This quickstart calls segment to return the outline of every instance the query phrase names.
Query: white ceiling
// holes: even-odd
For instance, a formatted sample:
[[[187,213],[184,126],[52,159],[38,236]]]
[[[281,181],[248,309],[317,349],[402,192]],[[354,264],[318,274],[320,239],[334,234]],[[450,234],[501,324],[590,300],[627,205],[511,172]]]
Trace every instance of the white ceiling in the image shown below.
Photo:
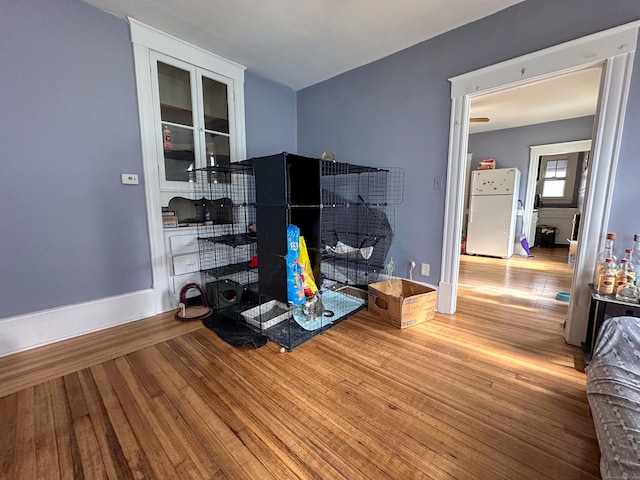
[[[248,67],[253,72],[296,90],[315,84],[511,6],[524,0],[396,0],[392,2],[376,0],[129,0],[83,0],[89,4],[123,18],[129,16],[160,30]],[[478,97],[472,100],[471,117],[490,117],[489,123],[470,123],[470,134],[592,115],[596,110],[601,68],[592,68],[560,77]]]
[[[450,30],[484,17],[515,4],[523,0],[226,0],[85,0],[85,2],[123,18],[130,16],[141,22],[248,67],[253,72],[297,90],[315,84],[349,70],[369,63]]]
[[[491,120],[486,123],[470,123],[470,133],[477,133],[581,117],[596,114],[602,68],[598,66],[545,80],[485,95],[472,99],[470,113],[470,117],[487,117]]]

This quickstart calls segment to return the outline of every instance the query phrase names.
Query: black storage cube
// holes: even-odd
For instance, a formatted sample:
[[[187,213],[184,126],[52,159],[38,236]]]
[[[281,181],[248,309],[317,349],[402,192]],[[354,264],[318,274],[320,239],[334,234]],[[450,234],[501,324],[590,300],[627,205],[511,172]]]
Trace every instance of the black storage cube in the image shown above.
[[[557,230],[557,227],[553,226],[543,225],[538,225],[536,228],[535,246],[546,247],[555,247],[555,238]]]
[[[257,210],[256,215],[258,246],[258,256],[260,268],[259,283],[260,293],[285,303],[287,302],[286,258],[287,252],[287,228],[289,224],[296,225],[305,239],[315,280],[320,281],[320,250],[321,190],[320,186],[321,168],[320,160],[287,153],[281,153],[274,155],[253,159],[255,177]]]

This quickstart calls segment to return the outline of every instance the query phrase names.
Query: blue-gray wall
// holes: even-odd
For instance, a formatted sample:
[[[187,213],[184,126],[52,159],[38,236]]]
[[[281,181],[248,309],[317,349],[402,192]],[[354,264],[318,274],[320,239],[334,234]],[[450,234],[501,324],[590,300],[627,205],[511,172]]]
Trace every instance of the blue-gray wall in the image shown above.
[[[476,169],[480,160],[488,158],[495,158],[498,168],[518,168],[522,174],[521,178],[519,199],[525,203],[530,153],[530,146],[591,139],[594,121],[594,116],[584,117],[521,127],[474,134],[469,136],[468,152],[473,153],[472,169]]]
[[[120,173],[143,173],[133,63],[128,27],[124,21],[76,0],[3,0],[0,21],[0,150],[0,199],[0,287],[2,294],[0,318],[150,288],[151,272],[143,186],[121,186]],[[445,191],[433,189],[433,178],[446,176],[450,107],[447,78],[640,18],[640,1],[618,0],[614,4],[597,0],[529,1],[297,93],[248,72],[245,89],[248,155],[253,156],[285,150],[316,156],[330,149],[341,160],[367,164],[401,166],[406,170],[405,201],[396,211],[396,234],[415,261],[432,263],[430,282],[438,281]],[[640,140],[640,66],[636,56],[610,227],[625,244],[639,228],[636,219]],[[392,251],[399,275],[407,275],[408,258],[397,245]]]
[[[616,247],[621,251],[632,246],[634,232],[640,234],[640,94],[640,54],[637,51],[625,120],[625,125],[621,147],[614,193],[612,201],[613,205],[609,223],[609,231],[617,233]]]
[[[1,159],[0,190],[0,263],[0,317],[4,317],[151,288],[150,256],[143,184],[132,186],[121,185],[120,173],[142,174],[141,145],[131,43],[126,22],[76,0],[3,0],[0,18],[0,144]]]
[[[297,147],[296,125],[297,121],[296,93],[290,88],[263,78],[246,70],[245,77],[245,98],[247,149],[247,158],[269,155],[284,151],[296,153]]]
[[[141,145],[132,49],[128,25],[125,21],[76,0],[0,0],[0,196],[2,203],[0,209],[0,318],[132,292],[151,287],[152,278],[142,170]],[[296,93],[283,86],[248,73],[245,88],[247,149],[251,156],[296,149]],[[137,173],[142,181],[138,186],[120,185],[120,173]]]
[[[408,275],[409,255],[418,263],[431,263],[431,277],[416,277],[434,284],[439,280],[442,244],[445,190],[434,190],[434,178],[446,178],[450,111],[450,86],[448,78],[619,25],[640,19],[640,3],[636,0],[617,0],[613,2],[598,0],[538,0],[524,2],[375,62],[298,92],[298,153],[305,155],[317,155],[326,150],[334,151],[338,159],[371,165],[399,166],[405,169],[405,196],[403,204],[396,208],[395,223],[397,238],[410,254],[405,254],[398,244],[390,250],[396,262],[398,275]],[[636,160],[640,145],[638,110],[640,106],[640,63],[636,54],[634,79],[629,99],[629,111],[624,132],[611,223],[624,238],[639,227],[622,221],[620,215],[631,213],[631,207],[622,208],[631,188],[636,188],[639,168]],[[636,172],[632,180],[625,172]]]

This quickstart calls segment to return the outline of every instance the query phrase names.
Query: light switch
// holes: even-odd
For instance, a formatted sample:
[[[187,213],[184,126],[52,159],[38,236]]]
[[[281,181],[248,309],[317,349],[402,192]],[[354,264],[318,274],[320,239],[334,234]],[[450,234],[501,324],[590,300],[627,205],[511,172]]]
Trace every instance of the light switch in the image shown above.
[[[135,185],[139,184],[138,175],[136,174],[121,174],[121,180],[122,184],[128,184]]]

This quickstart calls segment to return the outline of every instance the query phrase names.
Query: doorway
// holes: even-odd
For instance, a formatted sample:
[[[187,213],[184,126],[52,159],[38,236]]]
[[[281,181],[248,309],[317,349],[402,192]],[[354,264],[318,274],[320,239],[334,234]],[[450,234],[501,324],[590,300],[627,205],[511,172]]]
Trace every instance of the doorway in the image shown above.
[[[563,321],[569,304],[555,301],[558,293],[571,291],[571,277],[575,256],[571,254],[574,221],[582,206],[586,185],[585,153],[591,149],[591,140],[581,140],[592,136],[600,88],[602,65],[596,67],[473,98],[470,107],[471,120],[467,147],[475,159],[465,173],[465,214],[463,218],[463,254],[468,241],[469,253],[481,256],[461,256],[459,276],[461,303],[470,292],[476,297],[481,293],[473,289],[478,278],[491,278],[498,284],[492,290],[499,292],[505,308],[513,305],[515,315],[523,308],[528,311],[537,306],[546,311],[564,309]],[[517,168],[522,178],[516,185],[514,199],[505,201],[505,211],[492,207],[486,216],[481,215],[482,197],[475,197],[473,215],[469,210],[470,197],[468,193],[471,180],[481,184]],[[505,249],[498,248],[507,238],[507,224],[512,228],[509,249],[514,253],[509,259]],[[496,171],[478,171],[483,165],[495,165]],[[473,216],[475,224],[465,231],[465,222]],[[536,229],[539,214],[541,224],[550,228]],[[493,194],[495,198],[512,198],[508,196]],[[516,293],[528,290],[526,298]],[[493,251],[505,252],[495,257]]]
[[[452,115],[443,237],[443,251],[437,310],[444,313],[454,313],[456,309],[461,231],[464,197],[464,176],[468,143],[468,122],[471,98],[482,94],[558,75],[601,63],[605,66],[601,98],[592,151],[593,166],[590,173],[585,201],[585,221],[581,222],[580,231],[583,240],[578,249],[574,275],[574,287],[564,334],[565,341],[577,346],[585,339],[590,294],[587,286],[594,267],[594,260],[608,222],[618,151],[631,75],[631,68],[637,42],[638,22],[629,24],[586,37],[451,79]]]
[[[535,220],[537,216],[536,207],[536,201],[537,185],[535,181],[540,168],[540,161],[543,156],[552,155],[570,154],[576,152],[588,152],[587,167],[591,156],[592,140],[589,139],[585,140],[530,146],[528,177],[527,186],[523,216],[523,226],[525,230],[530,232],[535,231]],[[582,177],[578,186],[578,201],[580,204],[580,213],[583,214],[584,198],[586,191],[587,177]]]

